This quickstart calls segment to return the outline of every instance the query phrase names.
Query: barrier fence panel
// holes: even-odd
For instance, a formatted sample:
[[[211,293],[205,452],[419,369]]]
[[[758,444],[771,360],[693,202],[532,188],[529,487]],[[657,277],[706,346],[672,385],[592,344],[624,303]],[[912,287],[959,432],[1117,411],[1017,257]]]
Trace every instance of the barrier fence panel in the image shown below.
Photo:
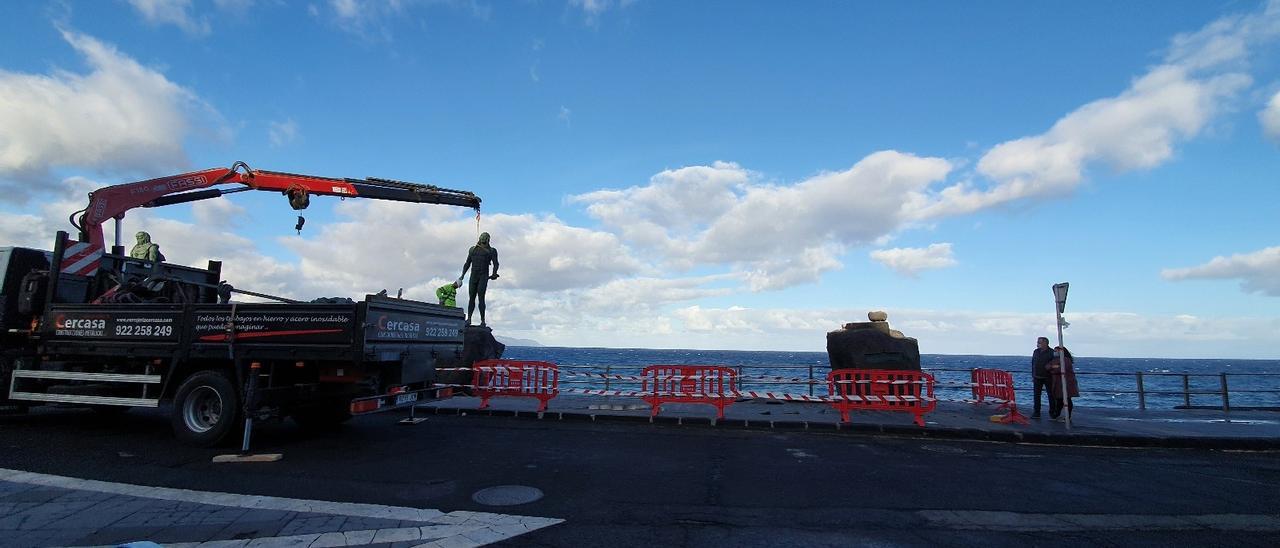
[[[850,422],[850,411],[859,410],[902,411],[914,414],[914,423],[924,428],[924,414],[933,411],[937,405],[934,396],[934,378],[926,373],[914,371],[841,369],[832,371],[827,376],[830,404],[841,413],[841,422]]]
[[[1011,372],[997,369],[976,368],[971,371],[971,382],[975,403],[982,403],[989,397],[1000,403],[998,410],[1007,412],[1001,419],[992,418],[997,422],[1008,423],[1029,424],[1027,418],[1018,411],[1016,403],[1016,392],[1014,388],[1014,382]]]
[[[651,405],[651,417],[658,414],[662,405],[666,403],[697,403],[716,406],[718,419],[724,419],[724,410],[738,395],[737,371],[727,366],[693,365],[652,365],[642,369],[642,399]]]
[[[480,409],[486,408],[491,398],[496,396],[536,398],[539,403],[538,412],[545,411],[548,402],[559,394],[559,371],[557,365],[551,363],[538,361],[500,360],[485,360],[474,363],[472,381],[477,396],[481,398]]]

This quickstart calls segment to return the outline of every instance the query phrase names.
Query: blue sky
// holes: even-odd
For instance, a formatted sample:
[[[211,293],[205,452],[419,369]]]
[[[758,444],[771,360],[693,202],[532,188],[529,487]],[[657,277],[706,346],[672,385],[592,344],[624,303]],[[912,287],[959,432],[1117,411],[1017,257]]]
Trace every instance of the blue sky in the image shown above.
[[[1280,332],[1280,247],[1276,204],[1280,202],[1280,4],[1273,2],[886,3],[382,1],[137,1],[6,3],[0,22],[0,179],[5,243],[45,247],[93,187],[245,161],[258,168],[332,176],[397,178],[474,191],[485,200],[480,227],[493,233],[505,275],[490,287],[490,322],[499,333],[557,345],[821,350],[825,332],[880,308],[927,353],[1021,354],[1053,329],[1051,283],[1071,281],[1068,340],[1081,355],[1275,358]],[[278,196],[245,194],[209,203],[130,213],[124,230],[150,229],[172,261],[225,260],[234,285],[296,297],[356,295],[389,287],[421,299],[457,272],[477,229],[467,210],[316,199],[302,235],[293,234],[293,214]]]

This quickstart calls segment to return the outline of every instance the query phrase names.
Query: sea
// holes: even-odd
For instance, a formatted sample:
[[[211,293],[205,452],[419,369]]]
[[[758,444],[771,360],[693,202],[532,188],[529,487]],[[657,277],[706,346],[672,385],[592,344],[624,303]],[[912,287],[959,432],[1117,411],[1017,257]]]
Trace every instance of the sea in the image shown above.
[[[1202,408],[1223,408],[1223,386],[1227,389],[1226,405],[1232,409],[1262,408],[1280,410],[1280,360],[1127,358],[1077,356],[1074,363],[1082,396],[1073,401],[1080,406],[1139,409],[1139,381],[1147,409]],[[801,395],[826,395],[825,376],[831,370],[826,352],[631,349],[509,346],[502,357],[509,359],[547,361],[561,366],[561,386],[625,391],[639,389],[639,381],[613,378],[607,380],[600,374],[637,376],[646,365],[659,364],[725,365],[739,370],[740,390],[767,391]],[[921,356],[922,369],[936,377],[935,396],[942,400],[962,401],[970,397],[969,372],[974,368],[994,368],[1012,372],[1021,407],[1029,407],[1032,388],[1029,356],[948,355],[928,354]]]

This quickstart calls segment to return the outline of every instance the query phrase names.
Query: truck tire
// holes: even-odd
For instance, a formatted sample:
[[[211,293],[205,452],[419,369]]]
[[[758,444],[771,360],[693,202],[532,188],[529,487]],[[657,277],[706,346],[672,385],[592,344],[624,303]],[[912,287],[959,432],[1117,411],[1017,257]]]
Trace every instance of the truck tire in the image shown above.
[[[339,401],[311,407],[300,409],[292,413],[292,418],[301,428],[311,430],[329,428],[345,422],[352,418],[348,403]]]
[[[207,447],[217,445],[226,439],[239,426],[240,405],[238,393],[234,385],[223,373],[215,371],[203,371],[191,375],[181,384],[174,398],[171,416],[171,423],[175,436],[180,440],[190,444]]]

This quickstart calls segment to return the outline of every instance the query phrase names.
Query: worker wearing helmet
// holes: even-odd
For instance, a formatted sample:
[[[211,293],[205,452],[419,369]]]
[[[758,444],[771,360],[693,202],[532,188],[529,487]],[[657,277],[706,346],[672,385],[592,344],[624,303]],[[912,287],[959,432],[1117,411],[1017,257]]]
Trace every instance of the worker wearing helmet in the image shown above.
[[[439,287],[436,291],[436,295],[439,301],[439,304],[450,307],[457,307],[456,298],[457,288],[461,286],[461,278],[457,281],[451,282]]]
[[[469,297],[468,302],[467,323],[469,326],[478,297],[481,326],[485,326],[485,295],[488,280],[497,280],[499,266],[496,249],[490,246],[490,234],[485,232],[480,234],[477,244],[470,248],[460,279],[466,276],[467,270],[471,269],[471,277],[469,283]],[[489,270],[492,263],[492,271]]]

